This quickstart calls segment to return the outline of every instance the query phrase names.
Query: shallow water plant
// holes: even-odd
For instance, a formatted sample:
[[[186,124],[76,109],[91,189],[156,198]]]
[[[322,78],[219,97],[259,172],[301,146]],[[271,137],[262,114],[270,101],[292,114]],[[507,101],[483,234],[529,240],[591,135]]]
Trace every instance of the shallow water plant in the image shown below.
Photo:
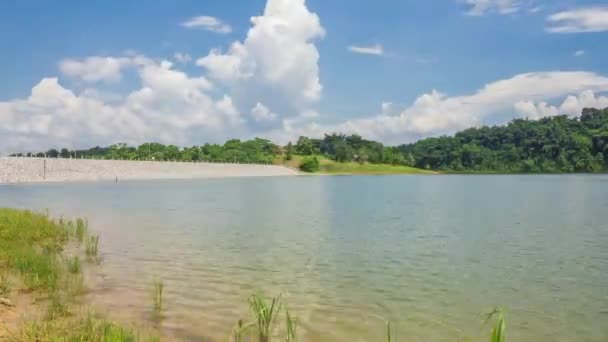
[[[91,236],[86,240],[85,251],[86,254],[89,259],[96,259],[98,256],[98,251],[99,237],[98,235],[94,235],[92,236]]]
[[[88,231],[88,223],[85,219],[78,218],[76,221],[75,237],[79,243],[83,243],[85,238]]]
[[[77,256],[72,256],[74,257],[69,257],[65,259],[66,267],[69,273],[74,274],[79,274],[81,271],[81,265],[80,258]]]
[[[282,306],[280,296],[271,299],[269,304],[261,295],[254,294],[249,299],[250,308],[256,320],[256,326],[259,336],[259,342],[268,342],[270,337],[271,330],[276,317]]]
[[[506,322],[504,313],[502,309],[496,307],[492,312],[488,314],[486,319],[486,323],[493,319],[495,320],[492,330],[491,338],[491,342],[506,342],[506,337],[505,333],[506,329]]]
[[[163,306],[163,297],[164,285],[162,281],[163,280],[157,280],[154,282],[153,295],[153,305],[154,313],[158,315],[162,312]]]
[[[390,321],[388,321],[386,322],[387,328],[387,341],[390,342],[396,342],[397,340],[396,335],[394,334],[392,326]]]
[[[295,318],[291,316],[290,312],[286,308],[285,312],[286,316],[286,342],[296,342],[297,340],[297,322]]]

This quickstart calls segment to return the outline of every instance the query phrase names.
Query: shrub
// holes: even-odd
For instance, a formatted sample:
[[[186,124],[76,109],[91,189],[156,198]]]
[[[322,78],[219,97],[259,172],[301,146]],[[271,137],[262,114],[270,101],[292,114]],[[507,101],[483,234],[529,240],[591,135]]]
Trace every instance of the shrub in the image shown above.
[[[316,157],[305,157],[301,162],[299,167],[301,171],[308,172],[314,172],[319,171],[320,166],[319,161]]]

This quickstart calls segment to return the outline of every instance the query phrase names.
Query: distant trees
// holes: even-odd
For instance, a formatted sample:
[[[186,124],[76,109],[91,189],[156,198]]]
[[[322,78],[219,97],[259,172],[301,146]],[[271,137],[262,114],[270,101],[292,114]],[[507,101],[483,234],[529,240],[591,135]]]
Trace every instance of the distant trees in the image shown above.
[[[416,167],[440,170],[464,171],[523,172],[535,173],[540,172],[560,173],[565,172],[601,172],[607,170],[608,146],[608,109],[601,110],[588,108],[583,110],[581,118],[570,118],[564,115],[544,118],[536,121],[524,119],[517,119],[504,126],[472,128],[460,132],[451,137],[446,136],[424,139],[412,144],[398,146],[403,154],[412,154]]]
[[[96,147],[86,150],[71,151],[65,148],[58,151],[54,148],[35,156],[64,157],[143,160],[218,161],[270,163],[279,158],[290,160],[295,154],[307,157],[324,156],[338,162],[379,163],[410,166],[427,169],[463,172],[565,172],[602,172],[608,170],[608,109],[585,108],[580,117],[555,116],[537,120],[517,119],[504,126],[483,127],[466,129],[451,136],[430,137],[413,143],[396,146],[385,146],[379,142],[367,140],[356,134],[348,135],[337,133],[327,134],[321,139],[300,136],[295,145],[291,143],[282,148],[268,140],[259,138],[245,141],[233,139],[224,143],[180,148],[174,145],[165,145],[158,143],[145,143],[137,147],[131,147],[124,143],[119,143],[106,147]],[[319,158],[303,158],[304,169],[318,167]]]

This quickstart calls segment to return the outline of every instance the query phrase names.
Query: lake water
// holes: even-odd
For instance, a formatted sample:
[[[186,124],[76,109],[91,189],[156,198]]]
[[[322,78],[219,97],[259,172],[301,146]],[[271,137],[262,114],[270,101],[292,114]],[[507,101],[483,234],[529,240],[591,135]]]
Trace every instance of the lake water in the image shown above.
[[[385,320],[392,320],[401,341],[488,341],[490,327],[483,325],[484,315],[498,305],[506,309],[509,341],[608,341],[608,176],[570,175],[566,176],[399,176],[307,177],[0,186],[0,206],[50,210],[53,215],[88,217],[91,229],[101,236],[100,250],[103,261],[92,280],[91,301],[115,315],[145,320],[150,315],[152,282],[156,279],[164,280],[166,312],[161,324],[165,334],[188,340],[224,341],[239,318],[248,318],[247,297],[258,290],[267,295],[282,295],[290,310],[298,317],[300,338],[305,341],[384,341]]]

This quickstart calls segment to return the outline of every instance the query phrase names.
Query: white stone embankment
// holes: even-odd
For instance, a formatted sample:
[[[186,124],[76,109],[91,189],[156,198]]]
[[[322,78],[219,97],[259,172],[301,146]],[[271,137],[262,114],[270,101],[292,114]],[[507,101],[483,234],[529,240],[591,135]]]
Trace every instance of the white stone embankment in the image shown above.
[[[270,165],[248,164],[213,163],[171,162],[137,161],[99,160],[75,159],[0,157],[0,184],[6,183],[59,182],[82,181],[148,180],[159,179],[185,179],[208,178],[247,177],[276,176],[287,176],[298,175],[297,171],[282,166]]]

